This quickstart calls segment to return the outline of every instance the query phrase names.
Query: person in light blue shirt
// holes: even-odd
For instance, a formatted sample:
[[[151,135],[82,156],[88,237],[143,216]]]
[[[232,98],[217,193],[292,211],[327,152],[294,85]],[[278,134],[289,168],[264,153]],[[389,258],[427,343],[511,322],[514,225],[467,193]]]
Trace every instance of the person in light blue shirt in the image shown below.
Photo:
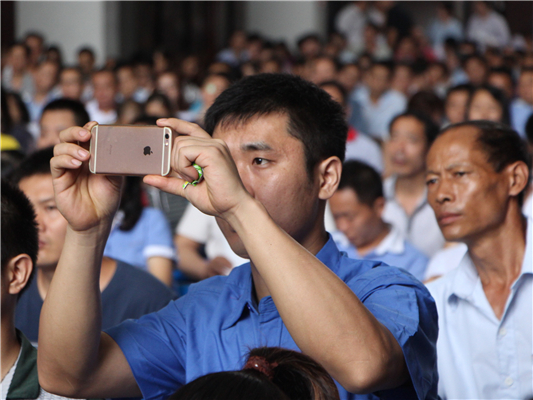
[[[533,68],[523,68],[520,74],[517,86],[518,97],[511,102],[510,107],[511,126],[524,138],[526,137],[525,127],[528,119],[533,113]]]
[[[427,169],[428,200],[435,213],[442,233],[448,241],[464,242],[468,249],[458,267],[426,285],[436,300],[439,317],[439,335],[437,346],[439,381],[439,396],[443,399],[529,399],[533,393],[533,374],[531,358],[533,347],[532,326],[533,306],[533,222],[522,214],[522,206],[529,182],[529,157],[525,143],[518,134],[505,125],[487,121],[472,121],[450,126],[436,139],[428,154]]]
[[[401,268],[409,272],[419,280],[423,279],[428,260],[426,256],[405,240],[399,229],[387,224],[382,218],[385,202],[381,177],[372,167],[360,161],[353,160],[345,162],[338,189],[328,202],[339,231],[332,234],[340,250],[346,252],[349,258],[381,261],[392,266]]]
[[[202,212],[214,216],[234,252],[251,261],[231,271],[230,276],[216,276],[190,286],[188,293],[156,314],[126,323],[105,333],[100,332],[99,295],[94,286],[100,257],[120,196],[121,177],[91,174],[77,141],[89,141],[91,125],[65,129],[50,168],[54,171],[57,205],[69,223],[69,232],[54,282],[41,313],[39,353],[39,374],[44,388],[78,397],[141,397],[162,400],[193,379],[211,372],[240,369],[249,350],[259,346],[277,346],[301,351],[319,362],[339,384],[342,399],[408,398],[417,399],[436,399],[437,379],[435,345],[438,331],[435,305],[426,288],[406,272],[377,262],[353,260],[340,253],[324,226],[326,202],[335,191],[342,171],[347,129],[341,106],[322,90],[302,78],[288,74],[259,74],[242,79],[220,94],[206,114],[206,131],[197,125],[176,119],[158,119],[158,125],[170,127],[182,134],[175,140],[171,164],[174,172],[168,176],[147,175],[143,182],[185,197]],[[203,179],[194,185],[188,183],[198,179],[197,167],[203,168]]]
[[[460,42],[463,38],[463,30],[460,22],[453,14],[453,2],[449,1],[439,2],[437,10],[437,18],[432,21],[428,30],[428,36],[430,39],[437,57],[442,60],[445,59],[444,44],[446,39],[452,38]]]

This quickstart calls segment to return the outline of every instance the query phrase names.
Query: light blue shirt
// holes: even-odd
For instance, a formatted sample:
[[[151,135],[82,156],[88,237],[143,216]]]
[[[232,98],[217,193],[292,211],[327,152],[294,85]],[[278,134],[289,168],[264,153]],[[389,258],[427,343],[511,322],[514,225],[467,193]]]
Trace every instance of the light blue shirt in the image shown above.
[[[512,128],[518,132],[522,138],[526,139],[525,127],[527,122],[529,118],[533,113],[533,106],[521,99],[517,98],[511,102],[510,108],[510,112],[511,122]]]
[[[381,261],[391,266],[401,268],[407,271],[422,282],[429,260],[427,257],[408,242],[404,238],[399,230],[391,225],[391,229],[387,236],[373,249],[362,257],[355,247],[348,240],[345,235],[338,231],[334,232],[332,235],[340,251],[345,251],[349,258],[369,260]]]
[[[532,252],[533,240],[533,223],[529,218],[526,241],[526,250],[520,275],[511,287],[511,291],[501,321],[496,317],[492,308],[487,299],[478,274],[468,254],[464,256],[458,268],[427,285],[436,302],[439,315],[439,335],[437,346],[439,377],[439,395],[444,399],[526,399],[533,395],[532,353],[533,332],[532,328],[533,300],[532,286],[533,278],[533,256]]]
[[[146,400],[165,399],[182,385],[208,373],[242,369],[247,353],[254,348],[264,346],[276,346],[290,349],[299,350],[283,322],[272,298],[266,295],[257,305],[253,297],[253,287],[250,263],[231,270],[230,275],[213,277],[191,286],[189,292],[160,311],[135,320],[129,320],[107,331],[120,347]],[[371,261],[354,260],[339,252],[331,237],[316,256],[348,285],[373,315],[388,328],[401,346],[412,383],[380,393],[380,398],[401,399],[436,399],[437,379],[435,344],[437,333],[437,316],[434,302],[426,288],[410,275],[399,269]],[[341,399],[378,399],[373,395],[354,395],[339,387]]]
[[[128,231],[123,231],[119,229],[120,221],[115,221],[115,225],[110,234],[104,250],[104,256],[125,262],[145,270],[147,270],[147,262],[149,258],[158,256],[170,259],[175,261],[177,257],[173,242],[173,238],[170,226],[163,212],[157,209],[149,207],[145,207],[142,212],[141,216],[133,228]]]

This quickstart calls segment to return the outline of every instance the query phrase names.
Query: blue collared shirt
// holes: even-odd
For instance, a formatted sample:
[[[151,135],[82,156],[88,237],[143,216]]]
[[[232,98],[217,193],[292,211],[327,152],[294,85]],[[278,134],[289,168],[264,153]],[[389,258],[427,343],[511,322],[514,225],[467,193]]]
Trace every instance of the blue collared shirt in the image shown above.
[[[257,306],[253,298],[253,288],[250,263],[231,270],[230,276],[217,276],[191,286],[188,294],[171,303],[159,312],[147,315],[137,320],[129,320],[107,331],[123,351],[145,399],[149,400],[166,398],[182,385],[208,373],[242,369],[247,353],[254,348],[264,346],[275,346],[299,350],[284,324],[271,297],[264,297]],[[346,283],[378,320],[390,330],[402,348],[413,385],[409,384],[381,393],[382,398],[407,399],[435,399],[438,379],[436,364],[437,315],[434,302],[426,288],[402,270],[372,261],[352,260],[339,251],[331,238],[316,256]],[[353,395],[340,388],[341,399],[375,399],[375,395]]]

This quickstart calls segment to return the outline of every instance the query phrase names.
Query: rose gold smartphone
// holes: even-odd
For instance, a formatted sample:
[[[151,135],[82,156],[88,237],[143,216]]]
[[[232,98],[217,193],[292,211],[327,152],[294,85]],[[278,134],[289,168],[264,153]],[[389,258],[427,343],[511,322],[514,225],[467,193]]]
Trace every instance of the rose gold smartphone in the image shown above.
[[[164,176],[170,172],[170,162],[173,140],[177,135],[175,131],[167,127],[130,125],[132,126],[96,125],[91,129],[90,151],[91,157],[89,163],[89,168],[92,173],[99,174],[132,175],[139,175],[156,174]]]

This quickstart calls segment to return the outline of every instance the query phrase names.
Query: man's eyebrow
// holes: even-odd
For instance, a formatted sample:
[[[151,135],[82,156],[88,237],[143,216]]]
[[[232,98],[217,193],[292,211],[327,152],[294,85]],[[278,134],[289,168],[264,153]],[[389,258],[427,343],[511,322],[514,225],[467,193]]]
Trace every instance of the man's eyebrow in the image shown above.
[[[265,142],[259,141],[261,142],[258,142],[246,143],[241,146],[242,151],[271,151],[273,150],[271,146]]]
[[[55,200],[55,197],[54,196],[50,196],[52,197],[45,198],[38,200],[39,205],[40,204],[44,204]]]

